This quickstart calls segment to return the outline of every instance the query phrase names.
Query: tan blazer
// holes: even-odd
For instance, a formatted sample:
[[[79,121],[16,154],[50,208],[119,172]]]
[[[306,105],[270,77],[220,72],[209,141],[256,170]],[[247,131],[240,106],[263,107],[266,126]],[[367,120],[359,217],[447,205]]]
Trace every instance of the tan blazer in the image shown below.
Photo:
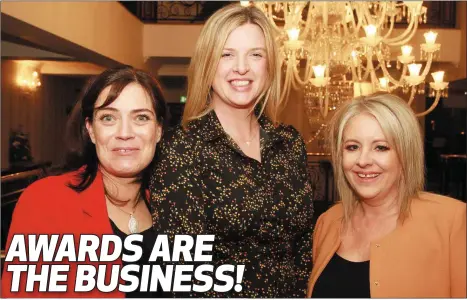
[[[460,201],[443,196],[423,192],[420,197],[413,200],[411,207],[411,215],[390,234],[379,240],[371,243],[370,256],[370,287],[371,297],[380,298],[408,298],[419,297],[423,298],[434,297],[442,298],[457,297],[466,298],[466,204]],[[308,297],[310,297],[316,281],[340,245],[340,231],[343,214],[343,208],[341,204],[337,204],[322,215],[317,222],[313,238],[313,267],[308,288]]]

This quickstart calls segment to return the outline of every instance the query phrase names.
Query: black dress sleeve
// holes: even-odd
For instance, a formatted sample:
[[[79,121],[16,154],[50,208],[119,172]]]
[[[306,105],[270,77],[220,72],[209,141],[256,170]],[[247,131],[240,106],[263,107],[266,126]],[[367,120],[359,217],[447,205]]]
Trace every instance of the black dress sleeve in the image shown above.
[[[205,223],[204,206],[200,178],[202,171],[199,166],[196,144],[183,141],[186,139],[183,132],[174,132],[176,133],[166,135],[164,139],[159,145],[157,156],[156,164],[150,180],[151,203],[153,214],[153,219],[155,228],[163,228],[163,234],[168,234],[171,239],[177,234],[183,234],[196,235],[205,233]]]
[[[181,131],[172,135],[167,135],[161,143],[156,155],[157,159],[150,181],[151,204],[153,215],[153,224],[158,234],[164,234],[168,236],[171,249],[176,235],[190,235],[196,243],[196,236],[206,234],[203,196],[201,188],[201,171],[195,143],[187,142]],[[159,262],[164,269],[170,264],[174,265],[174,269],[179,265],[193,265],[193,273],[197,266],[204,264],[211,264],[211,262],[187,262],[181,256],[179,262]],[[172,292],[164,294],[173,297],[202,297],[202,294],[191,292]],[[192,259],[195,253],[193,248],[191,254]],[[193,280],[192,284],[199,283]]]

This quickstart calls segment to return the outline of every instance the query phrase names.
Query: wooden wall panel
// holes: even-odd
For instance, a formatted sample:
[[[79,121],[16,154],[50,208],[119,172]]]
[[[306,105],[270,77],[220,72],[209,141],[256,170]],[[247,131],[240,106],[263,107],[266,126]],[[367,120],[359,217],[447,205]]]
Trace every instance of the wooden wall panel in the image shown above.
[[[54,166],[63,163],[65,155],[64,139],[67,110],[75,102],[84,83],[86,78],[61,77],[57,76],[41,76],[42,87],[33,93],[25,93],[16,85],[15,80],[21,61],[2,60],[2,88],[1,92],[2,100],[1,123],[1,166],[3,170],[9,167],[8,158],[8,142],[11,130],[22,126],[24,132],[29,134],[33,157],[35,162],[43,162],[50,161]]]

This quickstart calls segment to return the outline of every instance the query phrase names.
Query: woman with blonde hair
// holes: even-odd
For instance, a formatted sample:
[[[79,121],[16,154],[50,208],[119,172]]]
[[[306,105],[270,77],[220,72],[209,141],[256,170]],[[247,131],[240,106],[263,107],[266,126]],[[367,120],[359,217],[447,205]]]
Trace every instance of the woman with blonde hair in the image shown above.
[[[267,18],[259,9],[232,4],[214,13],[204,26],[196,46],[189,70],[187,102],[181,126],[166,134],[159,149],[160,159],[151,179],[151,190],[154,213],[154,223],[159,232],[166,233],[172,238],[176,234],[215,234],[212,264],[216,267],[223,264],[245,265],[241,291],[235,290],[225,293],[209,291],[201,296],[232,297],[305,297],[306,285],[311,267],[311,223],[312,211],[311,190],[306,169],[306,152],[304,143],[296,129],[277,122],[280,94],[279,63],[273,29]]]
[[[376,94],[351,100],[338,110],[329,124],[329,138],[336,181],[341,201],[318,218],[313,239],[313,267],[308,288],[308,296],[319,298],[366,297],[391,298],[466,297],[466,204],[447,197],[424,192],[424,158],[423,143],[419,124],[409,105],[397,96],[386,94]]]

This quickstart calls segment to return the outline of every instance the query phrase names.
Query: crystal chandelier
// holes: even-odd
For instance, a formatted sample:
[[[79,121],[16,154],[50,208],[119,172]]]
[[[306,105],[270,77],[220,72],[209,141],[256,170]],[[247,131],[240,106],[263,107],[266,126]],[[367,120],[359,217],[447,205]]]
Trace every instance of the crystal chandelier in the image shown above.
[[[305,100],[309,117],[318,118],[322,120],[342,102],[356,95],[367,94],[377,91],[385,91],[392,92],[399,88],[408,95],[408,103],[412,104],[416,94],[425,93],[425,79],[431,67],[433,59],[437,57],[441,45],[436,43],[437,33],[431,31],[424,33],[425,43],[420,45],[420,61],[424,61],[425,65],[416,62],[412,46],[408,44],[418,29],[418,24],[426,21],[426,7],[422,6],[423,1],[351,2],[257,2],[241,1],[243,5],[254,5],[262,10],[274,25],[278,32],[278,40],[284,71],[284,86],[281,99],[288,98],[291,89],[305,90]],[[446,95],[448,83],[443,81],[444,71],[432,73],[434,82],[430,83],[429,94],[436,99],[427,110],[417,113],[419,117],[430,113],[437,105],[441,97]],[[391,54],[398,50],[396,65],[397,79],[391,66]],[[394,30],[394,23],[407,22],[404,30]]]

